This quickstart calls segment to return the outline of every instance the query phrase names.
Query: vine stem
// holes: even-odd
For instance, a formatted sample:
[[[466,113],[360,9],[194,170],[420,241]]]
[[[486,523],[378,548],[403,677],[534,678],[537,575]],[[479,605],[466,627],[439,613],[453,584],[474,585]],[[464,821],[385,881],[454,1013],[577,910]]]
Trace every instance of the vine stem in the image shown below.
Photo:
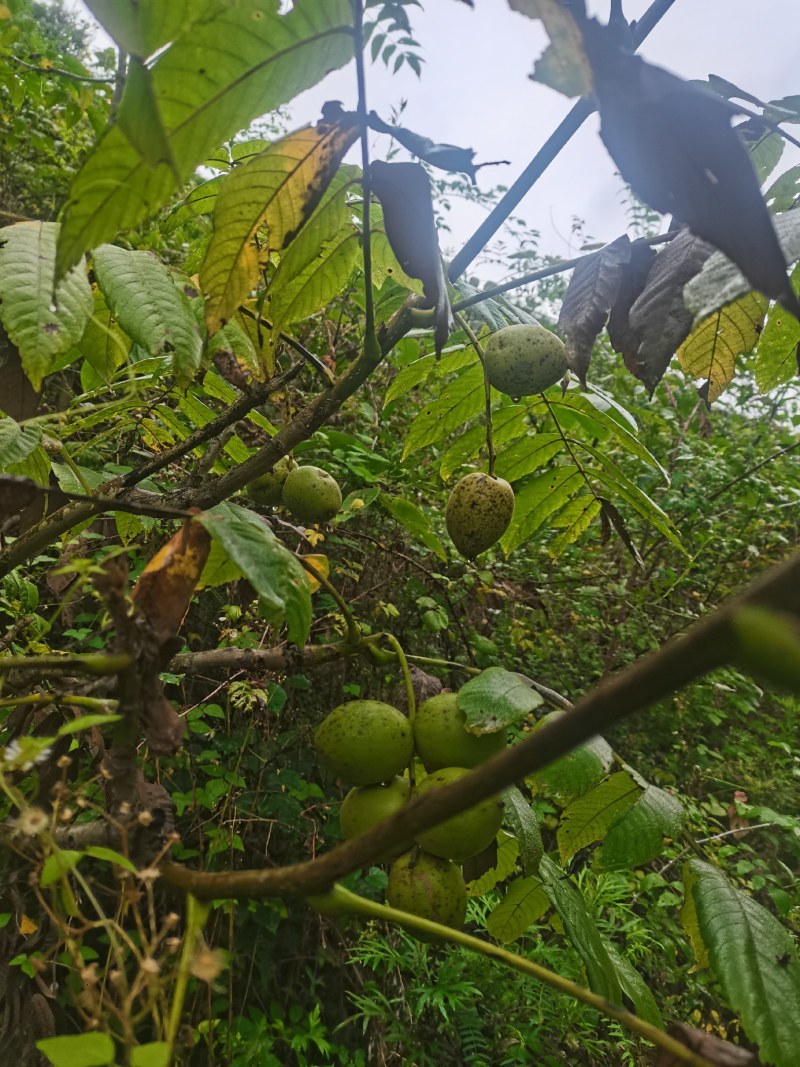
[[[385,640],[393,650],[401,667],[404,679],[407,701],[409,721],[413,728],[416,712],[416,700],[407,657],[398,639],[393,634],[385,633]],[[414,755],[412,755],[408,765],[409,779],[412,790],[415,786],[415,776]]]
[[[211,902],[202,902],[189,893],[187,900],[187,923],[179,962],[175,989],[173,993],[169,1016],[167,1021],[166,1038],[169,1045],[169,1064],[174,1063],[175,1043],[178,1033],[191,970],[191,964],[197,944],[198,938],[207,920],[211,907]]]
[[[697,1054],[656,1026],[599,995],[542,966],[497,945],[491,944],[464,932],[398,909],[366,899],[336,885],[327,895],[307,898],[310,905],[324,914],[356,914],[366,918],[390,921],[422,934],[431,935],[479,953],[540,981],[609,1017],[692,1067],[713,1067],[710,1061]]]
[[[347,632],[347,644],[351,646],[356,647],[360,645],[362,638],[360,627],[348,605],[333,584],[312,564],[303,556],[296,557],[304,568],[326,591],[334,599],[344,618]]]
[[[489,468],[488,472],[490,477],[494,477],[495,455],[493,437],[493,428],[491,406],[491,388],[486,370],[484,350],[477,337],[466,319],[463,315],[455,314],[455,321],[467,335],[480,360],[483,371],[485,398],[485,414],[486,440]]]

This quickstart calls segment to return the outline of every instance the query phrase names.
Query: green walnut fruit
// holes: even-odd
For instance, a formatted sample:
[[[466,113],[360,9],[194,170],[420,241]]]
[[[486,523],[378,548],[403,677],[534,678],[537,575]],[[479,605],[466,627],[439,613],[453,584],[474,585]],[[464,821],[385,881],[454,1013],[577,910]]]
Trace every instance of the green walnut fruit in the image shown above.
[[[397,812],[409,801],[411,788],[407,778],[396,776],[388,783],[354,787],[347,795],[342,804],[340,811],[340,823],[343,835],[348,839],[358,836]]]
[[[291,457],[285,456],[276,463],[271,471],[249,482],[246,488],[246,495],[256,503],[265,506],[274,506],[281,503],[284,485],[289,473],[297,466]]]
[[[541,393],[562,379],[567,371],[566,348],[560,338],[542,326],[533,324],[518,324],[505,327],[492,334],[485,345],[484,364],[489,381],[496,389],[513,397],[518,397]]]
[[[515,499],[512,487],[504,480],[484,473],[476,472],[462,477],[455,485],[448,498],[445,514],[446,527],[455,546],[466,558],[472,559],[496,543],[507,529],[513,516]]]
[[[467,732],[465,714],[457,707],[457,695],[453,693],[442,693],[423,702],[417,710],[413,725],[415,748],[427,771],[431,772],[447,767],[471,768],[504,750],[506,746],[506,730],[478,735]]]
[[[467,891],[461,872],[455,864],[435,856],[413,850],[399,857],[390,868],[387,890],[387,902],[393,907],[450,927],[462,928],[466,917]],[[414,936],[424,941],[438,941],[435,936],[413,931]]]
[[[346,703],[334,709],[319,726],[315,733],[315,745],[322,760],[336,776],[355,785],[371,785],[390,780],[403,771],[410,761],[413,751],[413,735],[410,722],[397,708],[378,701],[358,700]]]
[[[342,495],[339,485],[332,476],[322,469],[311,466],[300,466],[289,472],[283,486],[282,497],[283,503],[295,518],[305,523],[319,523],[328,521],[336,515],[342,505]]]
[[[489,798],[468,809],[417,835],[416,840],[422,848],[436,856],[461,862],[482,851],[495,839],[502,821],[502,804],[497,799]],[[457,767],[449,767],[435,771],[422,780],[415,791],[422,795],[430,791],[453,783],[469,773],[468,769]]]

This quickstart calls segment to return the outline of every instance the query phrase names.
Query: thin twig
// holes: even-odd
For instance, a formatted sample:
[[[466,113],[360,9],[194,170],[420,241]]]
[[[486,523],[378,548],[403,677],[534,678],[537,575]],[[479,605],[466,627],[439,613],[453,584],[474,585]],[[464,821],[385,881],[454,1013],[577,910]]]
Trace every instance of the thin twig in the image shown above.
[[[109,85],[113,83],[114,79],[80,75],[55,67],[44,68],[30,63],[11,53],[6,53],[4,58],[9,59],[28,70],[47,76],[56,76],[79,83],[88,84],[96,84]]]

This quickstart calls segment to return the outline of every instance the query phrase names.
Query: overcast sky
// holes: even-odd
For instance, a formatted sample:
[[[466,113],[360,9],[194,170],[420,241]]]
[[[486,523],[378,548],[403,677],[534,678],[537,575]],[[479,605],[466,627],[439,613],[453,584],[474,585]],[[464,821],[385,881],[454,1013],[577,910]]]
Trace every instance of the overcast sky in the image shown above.
[[[476,149],[476,160],[509,159],[512,165],[479,171],[479,184],[485,189],[498,182],[510,184],[571,107],[572,101],[528,79],[534,62],[547,43],[541,24],[510,11],[505,0],[474,0],[474,10],[457,0],[422,0],[423,8],[408,8],[425,62],[420,80],[406,66],[394,76],[380,62],[368,68],[368,103],[388,121],[392,108],[407,100],[402,124],[433,139]],[[710,73],[719,74],[765,101],[800,92],[800,33],[797,28],[798,0],[678,0],[639,50],[645,58],[687,78],[704,78]],[[614,239],[626,227],[621,185],[597,135],[597,118],[593,116],[567,146],[517,210],[541,235],[540,250],[559,256],[574,254],[571,226],[573,215],[585,219],[587,235],[602,241]],[[323,101],[338,98],[349,108],[355,105],[355,73],[352,64],[303,94],[291,107],[295,124],[316,120]],[[486,210],[466,203],[453,211],[449,220],[452,232],[441,240],[446,251],[455,252],[479,222]],[[637,19],[650,5],[644,0],[626,0],[625,16]],[[800,161],[800,151],[787,146],[778,172]],[[372,147],[379,158],[389,150],[389,139],[375,134]],[[609,3],[588,1],[589,12],[606,18]],[[410,158],[403,150],[397,159]],[[797,136],[800,127],[788,127]]]

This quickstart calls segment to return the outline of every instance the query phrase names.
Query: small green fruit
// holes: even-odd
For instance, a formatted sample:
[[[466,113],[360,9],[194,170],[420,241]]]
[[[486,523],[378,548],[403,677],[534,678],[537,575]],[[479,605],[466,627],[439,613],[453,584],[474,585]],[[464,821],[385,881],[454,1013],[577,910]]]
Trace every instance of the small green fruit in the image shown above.
[[[436,856],[460,862],[482,851],[495,839],[502,821],[502,805],[498,800],[490,798],[448,819],[436,826],[417,835],[416,839],[422,848]],[[469,773],[468,768],[448,767],[436,771],[424,778],[415,791],[420,794],[451,784]]]
[[[463,926],[466,915],[467,897],[466,887],[459,868],[451,862],[425,853],[413,850],[399,857],[390,869],[387,890],[387,902],[393,907],[459,930]],[[437,937],[414,931],[414,936],[423,941],[437,941]]]
[[[563,342],[553,333],[540,325],[530,324],[518,324],[505,327],[492,334],[485,345],[484,362],[487,376],[491,385],[500,391],[514,397],[526,396],[543,392],[563,378],[567,370],[566,350]]]
[[[403,771],[410,761],[413,751],[413,735],[409,720],[397,708],[379,701],[359,700],[346,703],[334,709],[319,726],[315,733],[315,745],[322,760],[336,776],[355,785],[371,785],[390,780]]]
[[[322,469],[311,466],[302,466],[296,468],[289,473],[284,483],[282,495],[283,503],[295,518],[305,523],[319,523],[328,521],[336,515],[342,505],[342,495],[339,485],[332,476]]]
[[[457,707],[457,695],[453,693],[442,693],[427,700],[418,707],[414,720],[413,727],[416,752],[429,772],[452,766],[471,768],[495,755],[506,748],[506,730],[478,735],[466,731],[466,715]]]
[[[281,503],[284,484],[291,470],[297,468],[295,463],[289,456],[285,456],[276,463],[271,471],[249,482],[246,488],[246,495],[256,503],[265,506],[274,506]]]
[[[455,485],[448,498],[445,514],[446,527],[455,546],[466,558],[472,559],[496,543],[509,526],[513,515],[515,499],[513,489],[504,479],[492,477],[485,473],[475,472],[462,477]]]
[[[396,776],[389,783],[354,787],[347,795],[340,808],[340,823],[343,835],[348,839],[358,836],[397,812],[407,803],[411,792],[410,782],[405,778]]]

